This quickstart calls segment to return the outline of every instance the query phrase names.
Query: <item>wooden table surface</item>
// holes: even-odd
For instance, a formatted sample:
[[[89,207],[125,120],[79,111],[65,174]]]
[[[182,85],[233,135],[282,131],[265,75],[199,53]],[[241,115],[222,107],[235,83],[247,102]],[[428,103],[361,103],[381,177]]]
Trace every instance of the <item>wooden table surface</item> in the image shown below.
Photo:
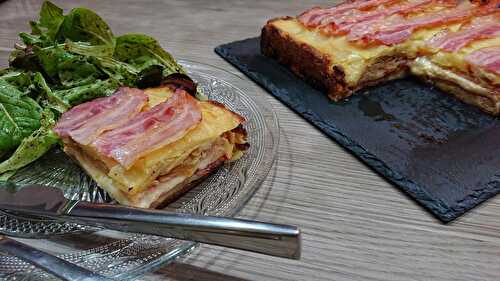
[[[383,179],[331,140],[257,86],[253,86],[254,95],[272,104],[281,123],[281,137],[278,160],[262,187],[238,216],[242,217],[301,226],[303,233],[303,256],[299,262],[210,246],[203,246],[190,255],[145,276],[140,280],[238,280],[500,280],[500,197],[496,197],[449,225],[443,225],[404,194]],[[66,1],[54,1],[67,9],[79,5],[95,9],[111,26],[115,33],[140,32],[154,36],[176,57],[208,63],[242,75],[212,51],[219,44],[258,35],[266,20],[280,15],[294,15],[311,6],[331,2],[327,1],[239,0],[235,1],[211,0],[184,1],[180,0]],[[10,0],[0,4],[0,62],[6,62],[7,51],[17,40],[17,32],[28,29],[27,21],[35,18],[42,1],[28,0]]]

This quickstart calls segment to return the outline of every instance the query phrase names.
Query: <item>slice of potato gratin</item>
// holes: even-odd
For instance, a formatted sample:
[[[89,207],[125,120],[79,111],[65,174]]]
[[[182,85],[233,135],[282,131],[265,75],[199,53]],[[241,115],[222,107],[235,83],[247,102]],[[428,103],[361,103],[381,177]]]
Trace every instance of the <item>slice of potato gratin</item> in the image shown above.
[[[139,207],[157,207],[172,201],[191,188],[193,182],[208,175],[226,161],[239,159],[247,148],[246,133],[242,126],[244,118],[213,101],[198,101],[178,85],[171,84],[144,90],[122,87],[112,96],[98,99],[79,105],[64,113],[54,130],[63,139],[65,152],[74,157],[92,178],[115,199],[122,204]]]

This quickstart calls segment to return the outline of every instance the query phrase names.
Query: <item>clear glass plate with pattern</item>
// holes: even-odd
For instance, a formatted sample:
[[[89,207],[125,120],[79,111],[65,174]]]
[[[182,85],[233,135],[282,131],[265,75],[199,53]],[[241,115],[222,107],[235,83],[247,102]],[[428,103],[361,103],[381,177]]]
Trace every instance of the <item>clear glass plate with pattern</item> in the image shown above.
[[[209,98],[220,102],[246,118],[245,128],[248,132],[249,150],[243,158],[235,162],[225,165],[178,200],[165,208],[171,211],[226,216],[233,216],[241,209],[258,188],[271,170],[277,151],[279,139],[279,128],[276,116],[265,96],[259,96],[253,85],[241,77],[213,66],[190,61],[180,61]],[[0,211],[0,233],[14,237],[18,240],[54,254],[64,259],[101,274],[119,280],[131,279],[156,268],[190,251],[197,244],[192,242],[145,235],[125,233],[94,228],[68,223],[57,223],[42,217],[29,217]],[[11,181],[15,184],[35,183],[56,186],[63,189],[67,197],[96,202],[110,202],[111,198],[102,190],[72,161],[59,149],[54,149],[36,162],[18,172]],[[0,253],[0,280],[50,280],[54,277],[14,257]]]

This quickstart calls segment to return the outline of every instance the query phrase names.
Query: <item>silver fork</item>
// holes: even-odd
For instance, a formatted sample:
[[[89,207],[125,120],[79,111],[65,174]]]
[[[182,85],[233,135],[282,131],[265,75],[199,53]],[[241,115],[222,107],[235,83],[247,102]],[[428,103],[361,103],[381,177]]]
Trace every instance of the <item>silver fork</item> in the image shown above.
[[[39,250],[20,242],[14,240],[0,234],[0,250],[8,253],[36,266],[46,271],[63,280],[80,281],[111,281],[111,280],[86,269],[78,266],[67,261]]]

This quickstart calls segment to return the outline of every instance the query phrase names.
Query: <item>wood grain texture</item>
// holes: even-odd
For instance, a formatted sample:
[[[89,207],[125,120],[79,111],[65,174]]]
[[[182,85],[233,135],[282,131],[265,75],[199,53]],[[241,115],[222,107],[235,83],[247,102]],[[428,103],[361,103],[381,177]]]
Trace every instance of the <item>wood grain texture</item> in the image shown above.
[[[500,197],[496,197],[449,225],[442,225],[419,206],[293,112],[271,97],[254,85],[255,94],[272,104],[279,117],[282,131],[278,160],[262,187],[238,216],[266,221],[299,225],[303,232],[303,258],[298,262],[204,245],[188,256],[155,272],[146,274],[141,280],[224,280],[465,280],[500,280]],[[331,2],[327,1],[249,1],[245,0],[231,1],[132,0],[114,1],[61,1],[56,2],[64,7],[87,6],[98,11],[110,24],[115,33],[144,32],[156,37],[174,56],[211,64],[241,75],[238,71],[213,53],[213,48],[220,44],[258,35],[266,20],[280,15],[294,15],[311,6]],[[27,21],[35,17],[41,2],[33,0],[10,0],[0,4],[0,64],[6,62],[7,50],[17,41],[17,32],[28,29]]]

